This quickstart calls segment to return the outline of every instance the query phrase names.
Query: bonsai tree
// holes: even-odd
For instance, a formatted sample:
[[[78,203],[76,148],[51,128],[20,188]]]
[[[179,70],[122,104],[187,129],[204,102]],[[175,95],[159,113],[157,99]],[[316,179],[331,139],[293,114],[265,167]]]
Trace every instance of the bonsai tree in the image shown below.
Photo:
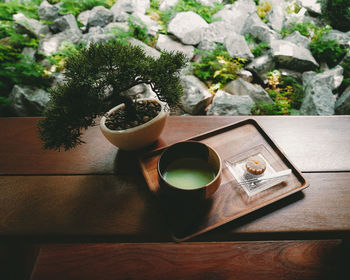
[[[119,104],[124,103],[125,120],[135,120],[137,116],[138,103],[130,96],[123,92],[136,85],[144,83],[149,85],[160,100],[172,104],[177,104],[183,92],[178,73],[186,63],[186,57],[181,53],[173,53],[163,52],[159,58],[155,59],[146,55],[140,47],[115,41],[103,44],[91,44],[89,48],[81,50],[67,59],[65,67],[65,82],[54,89],[51,93],[50,101],[44,114],[45,118],[39,122],[38,126],[40,137],[44,142],[44,148],[58,150],[62,147],[67,150],[83,142],[81,138],[82,130],[94,125],[96,117],[104,115],[109,109]]]

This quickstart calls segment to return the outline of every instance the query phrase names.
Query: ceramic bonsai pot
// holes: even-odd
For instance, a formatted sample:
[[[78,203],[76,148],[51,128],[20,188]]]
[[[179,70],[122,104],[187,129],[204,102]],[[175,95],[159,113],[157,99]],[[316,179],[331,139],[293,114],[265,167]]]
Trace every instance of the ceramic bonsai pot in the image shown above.
[[[141,125],[131,128],[123,130],[111,130],[105,125],[106,117],[102,117],[100,123],[100,128],[103,134],[109,141],[111,143],[120,149],[128,151],[140,149],[152,144],[157,140],[163,129],[165,125],[169,112],[168,108],[166,103],[162,102],[157,99],[151,98],[144,98],[137,101],[151,101],[159,103],[161,105],[161,109],[158,115],[151,120]],[[124,107],[124,104],[120,104],[110,110],[107,114],[108,115],[115,111],[120,109]]]

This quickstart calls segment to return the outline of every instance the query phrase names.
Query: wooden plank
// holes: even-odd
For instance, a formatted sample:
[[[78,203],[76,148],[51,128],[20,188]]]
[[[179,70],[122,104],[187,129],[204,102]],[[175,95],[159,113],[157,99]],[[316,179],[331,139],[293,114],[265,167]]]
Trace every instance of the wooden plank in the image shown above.
[[[106,280],[113,279],[189,279],[193,280],[198,279],[252,279],[307,280],[338,279],[337,261],[339,257],[339,248],[342,242],[338,240],[328,240],[324,241],[295,241],[241,242],[174,244],[165,243],[161,244],[73,244],[45,245],[41,250],[36,267],[32,276],[31,280],[92,279]]]
[[[83,139],[88,143],[68,152],[43,151],[36,129],[37,118],[0,118],[0,126],[5,133],[0,134],[0,174],[126,174],[132,172],[137,165],[133,154],[119,151],[103,137],[98,127],[88,128]],[[282,116],[276,117],[264,116],[262,117],[254,117],[296,166],[304,172],[319,171],[350,171],[350,132],[350,116],[315,117],[311,116]],[[175,142],[246,118],[242,116],[220,117],[199,116],[195,117],[178,117],[172,116],[168,121],[159,141],[158,145],[167,145]]]
[[[149,191],[141,174],[133,176],[114,176],[108,175],[92,176],[0,176],[0,236],[22,236],[53,240],[84,240],[84,238],[94,241],[106,240],[134,242],[171,240],[165,224],[164,218],[156,199]],[[305,175],[310,182],[310,187],[303,191],[279,201],[197,237],[191,240],[209,241],[214,240],[244,240],[248,238],[264,240],[271,238],[297,238],[298,233],[305,235],[304,239],[315,238],[334,238],[340,235],[349,235],[350,229],[350,173],[311,173]]]
[[[30,278],[37,257],[39,253],[39,245],[18,241],[16,242],[0,242],[0,279],[7,279],[26,280]]]

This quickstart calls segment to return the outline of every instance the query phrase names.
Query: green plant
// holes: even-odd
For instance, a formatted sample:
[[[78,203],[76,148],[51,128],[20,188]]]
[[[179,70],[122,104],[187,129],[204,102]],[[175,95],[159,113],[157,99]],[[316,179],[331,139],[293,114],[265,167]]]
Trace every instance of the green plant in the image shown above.
[[[250,34],[246,34],[245,37],[246,42],[253,47],[250,47],[251,52],[252,52],[255,57],[258,57],[265,53],[270,47],[268,43],[259,41],[255,38],[253,38]]]
[[[195,0],[179,0],[173,8],[162,11],[158,11],[159,5],[159,0],[152,0],[151,3],[151,8],[147,11],[149,15],[151,15],[154,20],[157,20],[161,27],[161,32],[167,34],[167,26],[169,22],[177,13],[181,12],[192,11],[198,14],[205,20],[209,23],[213,22],[218,19],[213,18],[213,15],[223,8],[225,4],[223,3],[216,3],[212,6],[207,6]]]
[[[36,19],[38,19],[38,5],[40,4],[41,0],[34,0],[30,1],[30,0],[21,1],[15,0],[13,0],[6,3],[0,3],[0,20],[12,20],[12,15],[18,13],[22,13],[28,17]]]
[[[209,88],[216,90],[220,88],[227,83],[237,78],[237,73],[243,66],[246,62],[246,60],[241,58],[235,57],[231,57],[227,51],[222,45],[218,45],[214,51],[198,51],[196,52],[202,56],[200,62],[191,63],[194,67],[193,72],[197,77],[207,84]]]
[[[185,56],[181,53],[171,53],[163,52],[158,60],[146,55],[140,47],[128,45],[127,46],[117,41],[103,44],[91,44],[88,49],[84,49],[69,57],[66,62],[66,70],[64,74],[66,78],[66,83],[60,85],[52,91],[51,99],[44,114],[46,118],[39,123],[39,132],[45,148],[58,149],[62,146],[67,150],[83,142],[81,138],[82,130],[94,124],[94,118],[102,115],[113,106],[121,103],[125,103],[125,119],[132,120],[136,115],[136,104],[130,96],[122,93],[136,85],[144,83],[149,84],[160,100],[170,103],[177,103],[182,93],[178,72],[186,63]]]
[[[259,4],[257,6],[257,13],[260,18],[265,22],[267,22],[267,19],[265,17],[268,12],[272,9],[272,4],[269,2],[265,0],[261,1],[259,1]]]
[[[345,32],[350,30],[350,5],[349,0],[322,0],[324,1],[319,1],[321,2],[322,10],[322,14],[329,22],[332,27],[341,31]]]
[[[154,40],[154,38],[148,34],[148,30],[146,25],[142,20],[138,18],[133,16],[129,16],[128,20],[129,32],[130,36],[131,36],[139,40],[140,40],[149,45],[151,45]]]
[[[80,13],[86,10],[89,10],[96,6],[103,6],[107,8],[111,8],[111,6],[117,1],[113,0],[82,0],[78,1],[74,0],[61,0],[60,13],[66,14],[70,13],[76,16]]]
[[[349,85],[350,87],[350,57],[349,55],[345,57],[341,64],[341,65],[343,68],[343,82],[342,82],[340,90],[342,91],[346,89]]]
[[[315,40],[324,35],[328,33],[331,28],[330,26],[321,27],[315,26],[312,22],[308,21],[303,21],[305,22],[297,23],[291,23],[289,27],[290,28],[282,28],[282,29],[281,33],[283,38],[288,35],[294,32],[294,31],[298,31],[300,34],[309,38],[312,40]]]
[[[299,110],[304,96],[303,87],[297,82],[295,78],[289,77],[282,77],[282,74],[277,70],[273,70],[268,73],[268,86],[266,89],[269,95],[274,102],[273,104],[261,103],[256,104],[252,109],[251,113],[255,115],[289,115],[293,111]]]
[[[344,56],[347,51],[347,50],[339,45],[337,41],[333,40],[326,40],[322,38],[324,37],[320,37],[315,40],[311,42],[309,46],[312,54],[317,61],[320,62],[326,62],[329,67],[333,67],[338,64],[338,63]]]

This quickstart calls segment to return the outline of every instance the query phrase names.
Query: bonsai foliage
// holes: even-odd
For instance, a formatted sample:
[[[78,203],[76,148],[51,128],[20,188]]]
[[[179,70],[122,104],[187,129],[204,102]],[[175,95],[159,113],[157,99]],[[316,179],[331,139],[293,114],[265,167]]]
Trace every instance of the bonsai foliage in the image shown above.
[[[65,82],[52,91],[50,101],[44,114],[45,118],[39,124],[39,134],[44,143],[44,148],[58,150],[62,147],[67,150],[83,142],[81,138],[82,130],[94,125],[95,118],[102,115],[111,108],[124,102],[127,119],[131,120],[136,117],[136,102],[129,96],[122,93],[136,85],[144,83],[149,84],[160,100],[172,104],[178,103],[183,92],[178,74],[187,61],[182,53],[169,53],[165,52],[157,59],[147,56],[141,48],[122,43],[117,41],[104,44],[93,44],[88,48],[72,54],[66,61]]]

